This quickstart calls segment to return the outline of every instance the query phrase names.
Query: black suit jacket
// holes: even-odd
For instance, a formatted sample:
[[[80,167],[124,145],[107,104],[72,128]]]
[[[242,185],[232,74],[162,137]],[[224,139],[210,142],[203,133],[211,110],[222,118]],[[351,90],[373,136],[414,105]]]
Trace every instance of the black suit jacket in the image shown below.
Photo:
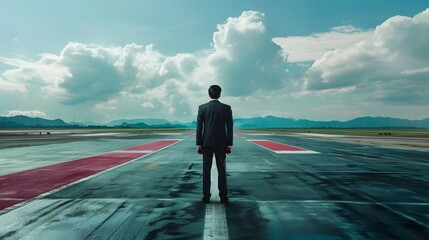
[[[199,106],[197,121],[196,144],[197,145],[213,147],[233,146],[233,124],[232,111],[230,106],[222,103],[217,100],[213,100],[205,104]]]

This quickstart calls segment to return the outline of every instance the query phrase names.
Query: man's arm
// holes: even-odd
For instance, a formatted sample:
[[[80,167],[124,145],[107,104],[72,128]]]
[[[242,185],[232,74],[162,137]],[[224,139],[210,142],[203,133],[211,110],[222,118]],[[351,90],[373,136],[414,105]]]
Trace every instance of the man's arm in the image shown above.
[[[232,111],[230,107],[228,109],[226,125],[227,133],[227,146],[232,146],[233,144],[233,122]]]
[[[196,137],[196,145],[198,146],[202,146],[203,142],[202,133],[203,135],[203,126],[204,118],[203,111],[201,107],[201,105],[198,110],[197,120]]]

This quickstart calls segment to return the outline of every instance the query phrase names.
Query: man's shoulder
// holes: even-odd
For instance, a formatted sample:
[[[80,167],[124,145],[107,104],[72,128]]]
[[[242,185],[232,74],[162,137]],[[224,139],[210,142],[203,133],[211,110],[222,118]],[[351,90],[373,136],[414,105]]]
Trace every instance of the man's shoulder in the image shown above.
[[[208,107],[206,106],[210,103],[205,103],[200,105],[199,104],[199,108],[203,108]]]
[[[230,108],[231,106],[227,104],[223,103],[222,102],[223,105]]]
[[[231,106],[227,104],[221,103],[225,108],[231,108]]]
[[[229,105],[218,101],[217,103],[221,106],[221,108],[225,110],[230,109],[231,109],[231,106]]]
[[[230,105],[225,104],[219,101],[212,101],[199,105],[199,108],[202,109],[210,107],[218,106],[220,105],[224,108],[231,108]]]

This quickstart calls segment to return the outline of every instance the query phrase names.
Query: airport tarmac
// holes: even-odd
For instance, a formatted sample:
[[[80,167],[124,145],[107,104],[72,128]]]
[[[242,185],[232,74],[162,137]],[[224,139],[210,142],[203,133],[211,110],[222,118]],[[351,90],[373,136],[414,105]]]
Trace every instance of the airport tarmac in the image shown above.
[[[243,132],[234,137],[233,153],[227,157],[227,168],[229,204],[221,204],[213,188],[212,204],[202,204],[202,157],[196,154],[195,136],[188,133],[179,134],[163,132],[162,134],[135,134],[93,135],[85,133],[72,137],[70,133],[43,135],[7,135],[2,140],[14,138],[17,144],[14,148],[6,147],[0,150],[0,239],[226,239],[426,239],[429,233],[429,152],[424,150],[387,147],[297,135],[258,134]],[[28,143],[42,136],[42,145]],[[215,175],[212,180],[212,187],[216,187]],[[52,136],[61,136],[55,141]]]

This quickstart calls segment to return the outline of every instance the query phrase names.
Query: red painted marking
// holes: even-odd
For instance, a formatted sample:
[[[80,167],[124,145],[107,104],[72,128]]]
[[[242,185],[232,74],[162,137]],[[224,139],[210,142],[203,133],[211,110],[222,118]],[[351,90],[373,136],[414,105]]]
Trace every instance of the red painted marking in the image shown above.
[[[178,142],[178,140],[161,140],[159,141],[147,144],[145,144],[129,148],[123,150],[158,150]]]
[[[271,141],[263,140],[251,140],[251,142],[273,151],[307,151],[304,149],[300,148],[284,144]]]
[[[138,158],[148,153],[125,152],[112,152],[66,162],[38,168],[30,170],[15,173],[3,176],[0,176],[0,210],[14,205],[66,185],[108,169]],[[178,140],[162,140],[157,142],[136,146],[127,150],[158,150],[178,142]]]
[[[110,168],[140,157],[146,155],[146,153],[107,153],[101,155],[85,158],[48,166],[25,171],[11,174],[0,177],[0,210],[15,204],[35,197],[41,194],[55,189]],[[20,199],[15,201],[7,200],[1,200],[2,198],[9,199]]]
[[[189,136],[196,135],[196,132],[187,132],[185,135]]]

